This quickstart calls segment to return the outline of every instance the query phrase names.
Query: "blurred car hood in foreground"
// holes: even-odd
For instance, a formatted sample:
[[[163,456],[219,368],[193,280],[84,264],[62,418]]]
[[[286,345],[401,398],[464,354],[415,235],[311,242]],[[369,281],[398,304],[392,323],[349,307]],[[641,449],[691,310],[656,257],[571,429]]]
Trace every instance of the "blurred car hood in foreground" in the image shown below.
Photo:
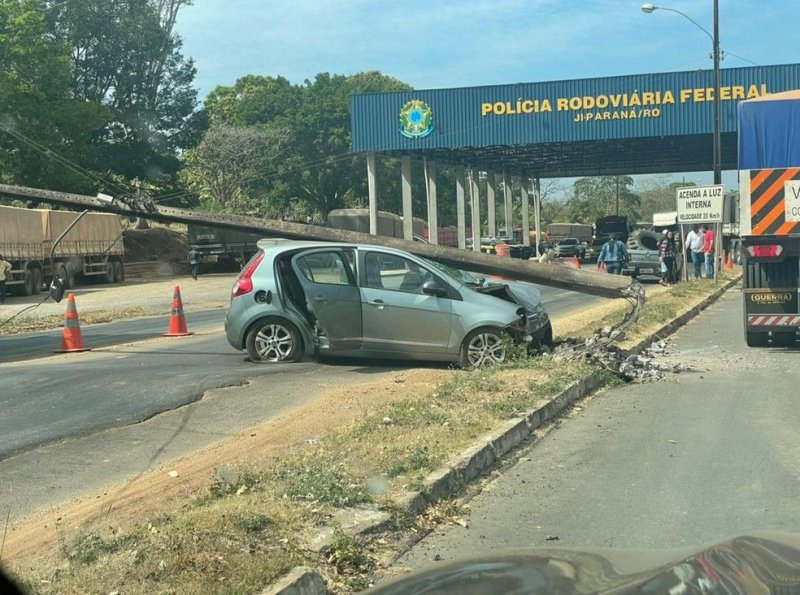
[[[787,594],[800,592],[800,535],[777,533],[764,533],[757,536],[742,536],[704,548],[658,551],[536,549],[528,551],[518,551],[449,563],[396,579],[369,591],[372,595],[427,594],[521,594],[620,593],[661,593],[673,595],[701,593],[714,594]]]

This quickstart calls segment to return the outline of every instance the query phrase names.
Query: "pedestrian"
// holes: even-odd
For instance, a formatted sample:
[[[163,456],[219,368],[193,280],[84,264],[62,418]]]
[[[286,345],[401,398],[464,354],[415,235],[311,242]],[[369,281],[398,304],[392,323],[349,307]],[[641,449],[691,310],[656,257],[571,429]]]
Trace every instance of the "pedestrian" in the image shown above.
[[[598,267],[603,263],[607,273],[620,275],[622,272],[623,265],[627,262],[628,254],[627,250],[623,242],[617,240],[616,236],[612,234],[602,248],[597,261]]]
[[[704,256],[703,250],[704,244],[703,232],[700,229],[699,225],[695,224],[686,236],[685,248],[690,254],[693,265],[694,279],[700,279],[701,275],[701,266]]]
[[[6,299],[6,281],[12,269],[11,263],[7,261],[0,254],[0,304],[5,303]]]
[[[200,270],[200,261],[201,259],[200,254],[193,246],[188,253],[188,258],[191,269],[191,275],[194,280],[197,280]]]
[[[674,284],[675,275],[674,270],[675,270],[676,254],[674,236],[673,231],[664,230],[664,234],[659,244],[659,258],[661,266],[661,278],[660,283],[665,286]]]
[[[715,276],[715,233],[707,223],[702,226],[703,234],[703,252],[705,260],[706,278],[712,280]]]

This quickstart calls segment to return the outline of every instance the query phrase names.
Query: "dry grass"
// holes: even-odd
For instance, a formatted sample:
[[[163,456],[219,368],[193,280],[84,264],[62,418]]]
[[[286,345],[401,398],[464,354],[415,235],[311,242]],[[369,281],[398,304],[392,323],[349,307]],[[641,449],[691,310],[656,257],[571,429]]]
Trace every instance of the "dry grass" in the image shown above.
[[[395,496],[410,489],[419,489],[426,474],[500,423],[534,406],[596,370],[581,362],[555,362],[522,356],[514,362],[499,368],[471,372],[453,371],[448,379],[424,394],[374,407],[364,407],[356,420],[281,460],[269,458],[233,472],[218,473],[201,493],[189,494],[183,508],[144,520],[133,530],[125,532],[111,528],[102,533],[84,533],[71,540],[62,539],[59,564],[24,570],[21,583],[31,591],[46,593],[232,593],[254,593],[293,566],[305,563],[324,569],[336,592],[356,591],[366,586],[379,556],[372,548],[339,532],[329,550],[317,555],[304,549],[305,540],[315,534],[319,526],[329,524],[334,509],[369,502],[394,511]],[[653,293],[630,336],[631,340],[653,330],[705,298],[715,289],[712,283],[695,283]],[[418,521],[421,531],[436,521],[430,515]],[[396,515],[397,529],[407,528],[409,520]],[[621,316],[618,312],[601,321],[608,325]],[[590,332],[598,323],[586,326],[581,332]],[[259,461],[258,452],[250,459]]]

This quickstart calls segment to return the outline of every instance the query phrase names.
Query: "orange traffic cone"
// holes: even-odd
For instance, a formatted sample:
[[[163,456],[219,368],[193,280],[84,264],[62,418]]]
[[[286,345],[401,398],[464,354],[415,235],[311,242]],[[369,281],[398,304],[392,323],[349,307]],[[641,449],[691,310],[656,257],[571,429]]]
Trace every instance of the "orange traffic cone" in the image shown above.
[[[68,297],[67,308],[65,315],[65,322],[62,335],[62,348],[54,351],[57,353],[80,352],[89,351],[90,349],[84,347],[79,323],[74,294],[70,293]]]
[[[572,260],[572,264],[578,269],[581,269],[581,266],[580,261],[577,255],[575,255]]]
[[[191,335],[195,333],[187,331],[187,327],[183,309],[179,286],[176,285],[174,290],[171,315],[168,332],[162,335],[168,337],[177,337]]]
[[[726,258],[724,263],[724,267],[729,270],[733,270],[734,268],[731,257],[730,258],[730,253],[726,253]]]
[[[597,266],[598,271],[603,272],[605,272],[606,268],[604,263],[602,262]]]

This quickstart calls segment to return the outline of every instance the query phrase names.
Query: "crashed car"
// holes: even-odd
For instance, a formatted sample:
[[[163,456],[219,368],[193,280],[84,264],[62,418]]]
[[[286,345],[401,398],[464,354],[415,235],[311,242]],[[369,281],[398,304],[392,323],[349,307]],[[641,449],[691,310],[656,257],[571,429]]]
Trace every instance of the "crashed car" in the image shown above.
[[[284,240],[261,240],[258,253],[248,262],[235,282],[224,326],[229,343],[238,350],[246,350],[252,362],[290,362],[310,354],[458,362],[462,367],[471,368],[504,361],[509,344],[507,337],[531,345],[552,343],[552,327],[537,289],[529,284],[513,282],[487,282],[462,271],[399,250],[379,246]]]

